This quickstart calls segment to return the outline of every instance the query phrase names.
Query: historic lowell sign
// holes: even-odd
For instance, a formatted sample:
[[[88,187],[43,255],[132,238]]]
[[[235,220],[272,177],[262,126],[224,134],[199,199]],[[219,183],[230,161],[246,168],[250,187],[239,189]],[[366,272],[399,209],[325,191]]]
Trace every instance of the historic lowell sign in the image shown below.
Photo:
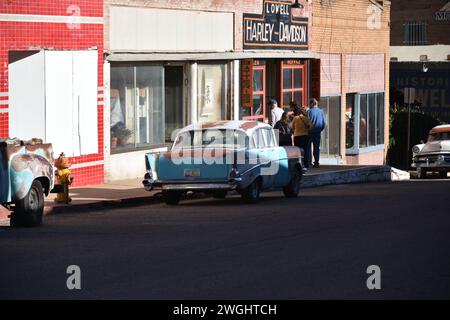
[[[254,14],[243,14],[243,49],[283,49],[306,50],[308,46],[308,18],[293,17],[291,10],[291,1],[285,1],[265,0],[263,4],[263,11],[262,15]]]

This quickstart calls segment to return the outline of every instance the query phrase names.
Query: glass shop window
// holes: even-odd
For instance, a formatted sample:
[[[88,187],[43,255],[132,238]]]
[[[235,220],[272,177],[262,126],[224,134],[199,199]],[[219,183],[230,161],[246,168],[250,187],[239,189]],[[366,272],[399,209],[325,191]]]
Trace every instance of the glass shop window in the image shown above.
[[[115,152],[164,143],[165,142],[164,129],[163,86],[163,66],[128,66],[111,66],[110,117],[111,152]]]
[[[291,102],[294,101],[299,105],[306,105],[306,97],[304,91],[305,75],[305,66],[298,64],[286,64],[284,61],[281,66],[281,104],[283,108],[289,108]],[[294,61],[298,63],[300,62]]]
[[[346,148],[350,151],[357,151],[360,149],[384,144],[384,93],[370,93],[357,95],[351,94],[347,95],[346,128]],[[354,101],[360,102],[357,105]]]
[[[226,79],[227,64],[212,64],[204,65],[198,64],[198,120],[202,122],[222,120],[226,119],[226,94],[227,90],[226,86],[227,82]]]

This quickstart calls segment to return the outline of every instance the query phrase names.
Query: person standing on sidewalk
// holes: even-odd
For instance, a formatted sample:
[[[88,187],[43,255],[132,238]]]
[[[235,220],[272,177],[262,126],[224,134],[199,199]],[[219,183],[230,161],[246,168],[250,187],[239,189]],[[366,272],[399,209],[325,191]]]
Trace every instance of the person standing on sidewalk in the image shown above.
[[[270,99],[269,102],[269,106],[271,109],[271,123],[272,127],[274,127],[276,123],[280,120],[282,116],[284,111],[283,110],[280,106],[279,108],[277,101],[274,99]]]
[[[324,114],[322,110],[318,106],[318,101],[313,97],[310,101],[310,108],[308,111],[308,116],[311,121],[312,125],[309,131],[309,135],[310,141],[308,145],[309,152],[305,152],[310,156],[307,158],[308,166],[312,163],[312,153],[313,153],[314,157],[314,167],[318,169],[319,165],[320,149],[321,133],[324,129],[326,124]],[[313,146],[313,152],[311,150],[311,142]]]
[[[281,119],[275,124],[274,129],[278,130],[279,138],[279,145],[282,146],[292,146],[292,130],[288,122],[288,112],[284,112],[282,115]]]
[[[308,118],[306,108],[302,107],[303,108],[296,108],[294,111],[294,118],[292,122],[292,127],[294,134],[294,145],[304,150],[306,160],[304,165],[306,169],[310,166],[307,160],[309,156],[308,153],[309,131],[312,126],[310,119]]]

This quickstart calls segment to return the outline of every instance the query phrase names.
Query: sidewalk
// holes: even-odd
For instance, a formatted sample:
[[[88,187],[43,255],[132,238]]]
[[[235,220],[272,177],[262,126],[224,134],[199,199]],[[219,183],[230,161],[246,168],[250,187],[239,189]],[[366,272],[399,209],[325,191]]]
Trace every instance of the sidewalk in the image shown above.
[[[73,201],[67,205],[53,202],[57,194],[50,194],[45,201],[45,214],[55,214],[65,212],[78,212],[86,210],[156,203],[163,201],[157,191],[145,192],[140,179],[121,180],[113,182],[85,187],[71,188],[69,193]],[[386,166],[376,166],[324,165],[319,168],[311,168],[303,178],[301,187],[305,188],[336,184],[355,183],[378,181],[386,181],[390,180],[390,167]],[[8,217],[9,213],[6,209],[1,207],[0,212],[0,220]]]

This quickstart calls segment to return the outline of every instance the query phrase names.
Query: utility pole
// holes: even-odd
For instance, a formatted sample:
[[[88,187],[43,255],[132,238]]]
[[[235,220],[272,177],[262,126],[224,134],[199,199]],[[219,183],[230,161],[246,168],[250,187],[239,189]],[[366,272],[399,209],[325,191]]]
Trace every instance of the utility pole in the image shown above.
[[[406,158],[405,171],[409,171],[410,152],[410,126],[411,118],[410,120],[411,112],[411,105],[412,104],[408,103],[408,115],[407,134],[407,143]]]
[[[406,103],[408,108],[407,127],[407,137],[406,152],[406,156],[405,171],[409,171],[410,155],[410,136],[411,116],[411,105],[414,101],[415,97],[415,89],[413,88],[405,88],[404,91],[404,103]]]

